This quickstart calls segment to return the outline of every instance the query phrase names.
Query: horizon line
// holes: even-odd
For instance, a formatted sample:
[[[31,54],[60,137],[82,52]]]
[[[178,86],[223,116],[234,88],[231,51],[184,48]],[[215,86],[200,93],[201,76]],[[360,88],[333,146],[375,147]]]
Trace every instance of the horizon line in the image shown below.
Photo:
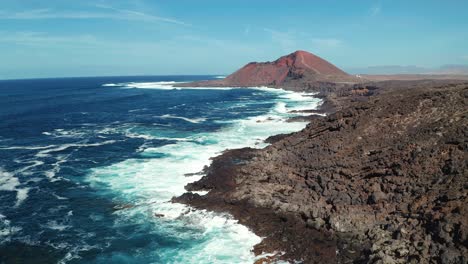
[[[147,74],[143,74],[141,75],[100,75],[78,76],[67,76],[59,77],[61,76],[41,77],[32,77],[8,78],[4,79],[0,78],[0,81],[32,80],[53,79],[63,79],[84,78],[103,78],[124,77],[169,77],[178,76],[180,77],[185,76],[189,77],[190,76],[226,76],[229,74],[165,74],[157,75]]]

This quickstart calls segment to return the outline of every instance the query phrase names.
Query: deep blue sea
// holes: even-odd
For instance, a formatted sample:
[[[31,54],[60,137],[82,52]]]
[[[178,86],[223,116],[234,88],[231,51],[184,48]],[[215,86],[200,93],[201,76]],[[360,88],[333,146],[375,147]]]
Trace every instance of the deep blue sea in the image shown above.
[[[263,140],[270,135],[301,130],[306,123],[286,123],[286,119],[292,116],[289,110],[315,108],[320,101],[308,95],[267,88],[188,88],[176,89],[171,86],[176,82],[215,78],[215,76],[153,76],[149,77],[105,77],[17,80],[0,81],[0,263],[251,263],[256,259],[250,249],[262,239],[226,215],[191,209],[185,205],[170,203],[170,198],[184,193],[184,185],[199,179],[202,175],[188,176],[184,174],[199,172],[210,163],[210,158],[229,148],[249,147],[265,147]]]

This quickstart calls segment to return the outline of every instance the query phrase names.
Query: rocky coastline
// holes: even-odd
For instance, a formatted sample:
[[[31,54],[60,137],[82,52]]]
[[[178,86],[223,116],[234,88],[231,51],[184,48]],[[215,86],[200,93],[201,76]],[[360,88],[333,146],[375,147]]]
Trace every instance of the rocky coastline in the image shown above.
[[[291,90],[318,91],[324,102],[320,110],[325,116],[314,115],[305,129],[296,133],[272,136],[266,140],[270,145],[263,149],[246,148],[226,151],[213,159],[211,166],[205,169],[203,179],[185,186],[188,192],[172,201],[188,204],[194,207],[229,213],[264,239],[254,249],[255,254],[270,253],[275,255],[259,259],[256,263],[272,263],[279,260],[303,263],[468,263],[468,178],[467,164],[468,136],[468,82],[445,80],[419,80],[415,81],[390,81],[342,85],[310,86],[305,85],[290,87]],[[202,190],[210,192],[203,196],[189,192]]]

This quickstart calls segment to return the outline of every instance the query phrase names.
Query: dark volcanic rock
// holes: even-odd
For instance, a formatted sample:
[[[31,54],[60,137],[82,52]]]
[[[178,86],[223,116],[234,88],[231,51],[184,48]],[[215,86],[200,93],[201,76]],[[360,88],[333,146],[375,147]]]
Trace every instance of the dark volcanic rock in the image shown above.
[[[293,134],[291,133],[287,134],[280,134],[271,136],[264,140],[267,143],[271,144],[281,140]]]
[[[468,263],[468,175],[467,168],[468,130],[468,83],[444,81],[424,81],[402,82],[391,81],[331,90],[326,94],[327,102],[336,112],[327,116],[312,119],[306,128],[299,132],[271,138],[272,145],[260,150],[250,149],[231,150],[215,158],[202,179],[187,186],[187,190],[211,190],[206,196],[186,194],[174,200],[197,207],[229,212],[259,235],[266,238],[254,248],[256,253],[285,251],[284,255],[275,258],[300,261],[304,263]]]
[[[309,115],[307,116],[297,116],[289,118],[286,122],[307,122],[317,118],[321,118],[321,116],[319,115]]]

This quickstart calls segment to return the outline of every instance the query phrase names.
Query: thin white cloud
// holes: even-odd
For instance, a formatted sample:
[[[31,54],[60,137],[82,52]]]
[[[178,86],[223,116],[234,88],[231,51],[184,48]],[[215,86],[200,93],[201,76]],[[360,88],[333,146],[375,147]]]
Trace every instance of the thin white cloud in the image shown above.
[[[35,45],[57,45],[66,44],[79,45],[88,44],[90,45],[99,43],[96,38],[92,35],[85,35],[63,36],[56,36],[50,35],[46,33],[40,32],[0,32],[0,43],[11,43],[34,46]]]
[[[259,48],[239,42],[228,40],[209,38],[203,36],[189,35],[175,36],[171,38],[158,41],[118,41],[107,39],[103,39],[98,36],[88,34],[70,35],[60,35],[43,32],[16,32],[0,31],[0,45],[4,44],[15,47],[27,47],[23,51],[33,50],[38,51],[56,50],[64,47],[67,51],[72,50],[93,50],[100,53],[126,54],[128,56],[133,54],[135,58],[144,56],[146,58],[149,53],[164,56],[177,52],[195,50],[211,51],[215,49],[221,49],[230,51],[254,53]],[[39,49],[29,49],[30,46]]]
[[[468,55],[465,55],[461,56],[461,59],[464,60],[468,60]]]
[[[51,9],[36,9],[12,13],[4,11],[0,11],[0,20],[30,20],[53,19],[103,19],[126,20],[154,22],[163,22],[186,26],[190,26],[190,24],[184,22],[176,19],[158,16],[136,11],[124,9],[117,9],[109,6],[97,5],[98,8],[107,10],[108,12],[73,11],[58,11]]]
[[[111,6],[107,5],[96,5],[96,7],[115,11],[117,13],[126,14],[129,20],[130,19],[144,20],[151,21],[158,21],[176,24],[187,26],[191,26],[192,25],[172,18],[171,18],[156,16],[132,10],[115,8]]]
[[[376,5],[370,8],[370,15],[372,16],[376,16],[380,14],[382,10],[382,7],[380,5]]]

